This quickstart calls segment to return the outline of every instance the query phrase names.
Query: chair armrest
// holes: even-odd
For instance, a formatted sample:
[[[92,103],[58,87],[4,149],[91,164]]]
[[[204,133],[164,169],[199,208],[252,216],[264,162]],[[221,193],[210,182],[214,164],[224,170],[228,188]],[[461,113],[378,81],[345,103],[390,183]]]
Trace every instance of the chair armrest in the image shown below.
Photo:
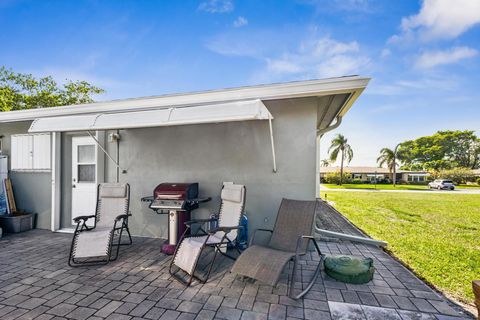
[[[91,218],[93,218],[96,216],[94,215],[90,215],[86,216],[79,216],[72,219],[77,223],[81,220],[86,221]]]
[[[225,226],[223,227],[218,227],[208,231],[208,234],[212,235],[219,231],[224,231],[222,232],[228,233],[233,230],[236,230],[244,228],[243,226],[233,226],[231,227]]]
[[[258,228],[260,229],[255,229],[250,240],[249,245],[250,247],[254,242],[254,240],[257,232],[260,231],[265,232],[269,232],[271,235],[273,232],[274,231],[270,229],[266,229]]]
[[[125,219],[129,217],[130,216],[132,215],[130,214],[120,214],[122,215],[118,215],[115,219],[115,221],[120,221],[121,219]]]
[[[297,238],[296,249],[296,255],[305,254],[305,252],[300,252],[300,251],[302,244],[302,240],[307,239],[309,243],[310,242],[314,242],[313,243],[319,255],[322,255],[317,243],[315,237],[310,235],[301,235]],[[308,251],[308,248],[307,249]]]
[[[208,219],[195,219],[184,222],[185,225],[188,226],[192,225],[193,224],[197,224],[209,222],[216,221],[217,219],[210,218]]]

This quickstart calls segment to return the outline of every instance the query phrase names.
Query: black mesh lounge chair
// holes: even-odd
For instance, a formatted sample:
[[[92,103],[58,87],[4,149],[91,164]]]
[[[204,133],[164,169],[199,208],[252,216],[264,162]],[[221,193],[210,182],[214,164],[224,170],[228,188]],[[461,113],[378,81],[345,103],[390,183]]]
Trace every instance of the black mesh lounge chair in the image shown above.
[[[75,217],[74,220],[77,224],[73,237],[68,264],[73,267],[74,266],[89,264],[104,264],[117,259],[119,251],[120,245],[127,245],[132,244],[132,240],[128,226],[128,219],[131,215],[129,212],[130,188],[129,184],[107,183],[98,185],[96,211],[95,215]],[[127,232],[129,239],[128,243],[121,243],[123,230]],[[87,224],[88,219],[94,219],[94,226],[90,228]]]
[[[283,199],[281,204],[273,230],[263,229],[259,229],[255,230],[250,240],[250,245],[238,258],[233,266],[231,271],[239,275],[251,278],[273,286],[276,285],[286,264],[293,259],[294,263],[289,288],[289,296],[297,300],[307,293],[313,285],[320,271],[320,262],[308,286],[298,295],[294,294],[295,281],[297,274],[297,266],[299,259],[299,255],[305,254],[308,247],[309,242],[313,242],[315,248],[318,254],[322,256],[319,248],[312,234],[315,215],[316,201],[302,201]],[[253,244],[257,231],[262,231],[271,233],[270,240],[266,246],[258,245]]]
[[[180,240],[170,264],[169,271],[173,277],[188,287],[194,278],[204,284],[208,279],[218,253],[232,259],[236,258],[224,252],[227,245],[231,243],[236,239],[241,217],[244,211],[246,191],[245,186],[231,183],[224,183],[221,194],[221,203],[218,216],[218,227],[210,230],[203,226],[217,219],[203,219],[193,220],[186,222],[187,229],[182,236]],[[208,266],[208,271],[205,277],[201,278],[195,274],[199,259],[203,250],[207,247],[213,248],[215,252],[213,258]],[[195,234],[187,235],[188,230],[194,225],[200,226]],[[182,271],[189,275],[186,281],[178,274]],[[238,253],[240,253],[239,249],[237,248]]]

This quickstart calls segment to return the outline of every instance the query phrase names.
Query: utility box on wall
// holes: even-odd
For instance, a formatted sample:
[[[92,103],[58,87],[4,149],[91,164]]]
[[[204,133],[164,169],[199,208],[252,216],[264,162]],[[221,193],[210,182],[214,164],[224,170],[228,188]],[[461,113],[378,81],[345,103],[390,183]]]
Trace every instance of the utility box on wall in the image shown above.
[[[51,169],[51,138],[50,134],[23,134],[19,135],[11,135],[11,171],[43,171]]]

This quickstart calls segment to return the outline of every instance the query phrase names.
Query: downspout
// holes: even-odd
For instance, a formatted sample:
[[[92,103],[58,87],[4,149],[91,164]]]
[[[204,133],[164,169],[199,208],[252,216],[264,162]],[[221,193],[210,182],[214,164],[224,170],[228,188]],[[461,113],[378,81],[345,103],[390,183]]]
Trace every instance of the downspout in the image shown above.
[[[326,133],[335,129],[339,127],[342,122],[342,116],[338,115],[337,114],[336,121],[334,124],[322,129],[317,128],[316,141],[317,148],[316,157],[316,198],[320,198],[320,140],[322,136]]]
[[[116,170],[116,183],[119,183],[120,168],[119,164],[120,152],[119,148],[120,144],[120,139],[116,139],[116,159],[117,163]],[[118,130],[116,132],[118,138],[120,135],[120,131]]]

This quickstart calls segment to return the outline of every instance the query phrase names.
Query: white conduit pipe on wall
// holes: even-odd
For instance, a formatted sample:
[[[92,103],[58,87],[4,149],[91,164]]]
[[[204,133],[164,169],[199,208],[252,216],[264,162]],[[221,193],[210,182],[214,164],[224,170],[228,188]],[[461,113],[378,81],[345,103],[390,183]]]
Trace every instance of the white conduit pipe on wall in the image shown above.
[[[87,132],[91,138],[93,138],[98,147],[102,150],[107,157],[112,161],[117,168],[121,169],[122,172],[126,172],[126,170],[120,167],[120,166],[116,160],[114,160],[112,156],[105,150],[101,144],[93,134],[89,131],[87,131]],[[117,175],[117,183],[119,177]]]
[[[268,119],[269,123],[269,127],[271,144],[272,153],[273,167],[273,172],[275,173],[277,172],[276,159],[275,150],[273,132],[272,121],[272,117],[270,114]]]

